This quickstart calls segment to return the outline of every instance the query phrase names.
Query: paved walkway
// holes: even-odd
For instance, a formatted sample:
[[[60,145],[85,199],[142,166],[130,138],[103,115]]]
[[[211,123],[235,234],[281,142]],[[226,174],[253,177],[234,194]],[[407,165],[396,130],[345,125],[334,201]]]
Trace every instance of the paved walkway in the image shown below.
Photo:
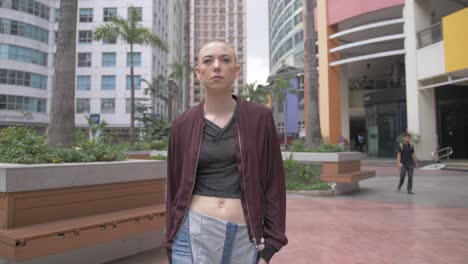
[[[414,186],[415,195],[409,195],[405,192],[398,193],[395,188],[398,181],[395,168],[376,167],[378,177],[362,182],[360,192],[348,196],[325,198],[317,198],[289,195],[287,202],[287,235],[290,243],[272,259],[271,263],[320,264],[348,263],[355,264],[379,263],[438,264],[456,264],[468,263],[468,173],[452,171],[416,171]],[[159,264],[166,263],[165,252],[157,249],[108,264]]]

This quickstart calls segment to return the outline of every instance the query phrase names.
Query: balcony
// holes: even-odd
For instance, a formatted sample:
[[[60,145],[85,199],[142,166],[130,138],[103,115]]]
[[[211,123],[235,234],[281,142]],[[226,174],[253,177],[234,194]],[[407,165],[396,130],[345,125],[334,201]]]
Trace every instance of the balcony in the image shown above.
[[[438,22],[438,23],[432,25],[432,26],[417,33],[418,47],[418,49],[420,49],[430,45],[434,44],[443,40],[442,27],[442,22]]]

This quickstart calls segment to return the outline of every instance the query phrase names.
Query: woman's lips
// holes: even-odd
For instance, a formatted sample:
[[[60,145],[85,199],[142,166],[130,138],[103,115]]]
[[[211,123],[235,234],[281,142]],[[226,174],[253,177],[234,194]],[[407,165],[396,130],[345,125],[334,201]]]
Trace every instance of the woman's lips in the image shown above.
[[[215,76],[210,79],[211,80],[220,80],[225,79],[221,76]]]

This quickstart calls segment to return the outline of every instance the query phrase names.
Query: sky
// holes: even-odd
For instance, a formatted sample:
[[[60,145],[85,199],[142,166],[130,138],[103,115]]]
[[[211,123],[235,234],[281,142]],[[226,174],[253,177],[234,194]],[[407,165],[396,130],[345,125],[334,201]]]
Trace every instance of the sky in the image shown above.
[[[268,0],[252,0],[248,1],[246,0],[247,8],[246,12],[247,22],[247,83],[251,83],[257,81],[258,84],[264,84],[269,74],[269,61],[268,28]]]

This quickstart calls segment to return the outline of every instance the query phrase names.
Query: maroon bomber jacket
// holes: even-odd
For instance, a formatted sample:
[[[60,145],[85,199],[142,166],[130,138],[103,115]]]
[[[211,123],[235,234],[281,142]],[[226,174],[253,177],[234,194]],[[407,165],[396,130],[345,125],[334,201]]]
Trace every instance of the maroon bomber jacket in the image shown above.
[[[249,239],[259,245],[261,237],[278,251],[288,242],[285,232],[286,203],[285,177],[281,151],[277,139],[276,128],[271,110],[267,107],[233,97],[238,101],[238,115],[237,120],[234,124],[234,131],[236,154],[240,174],[241,196],[242,207],[249,232]],[[200,104],[188,110],[173,121],[169,138],[166,201],[166,234],[162,245],[168,252],[172,252],[172,244],[188,209],[195,182],[199,151],[203,134],[204,118],[203,101]]]

